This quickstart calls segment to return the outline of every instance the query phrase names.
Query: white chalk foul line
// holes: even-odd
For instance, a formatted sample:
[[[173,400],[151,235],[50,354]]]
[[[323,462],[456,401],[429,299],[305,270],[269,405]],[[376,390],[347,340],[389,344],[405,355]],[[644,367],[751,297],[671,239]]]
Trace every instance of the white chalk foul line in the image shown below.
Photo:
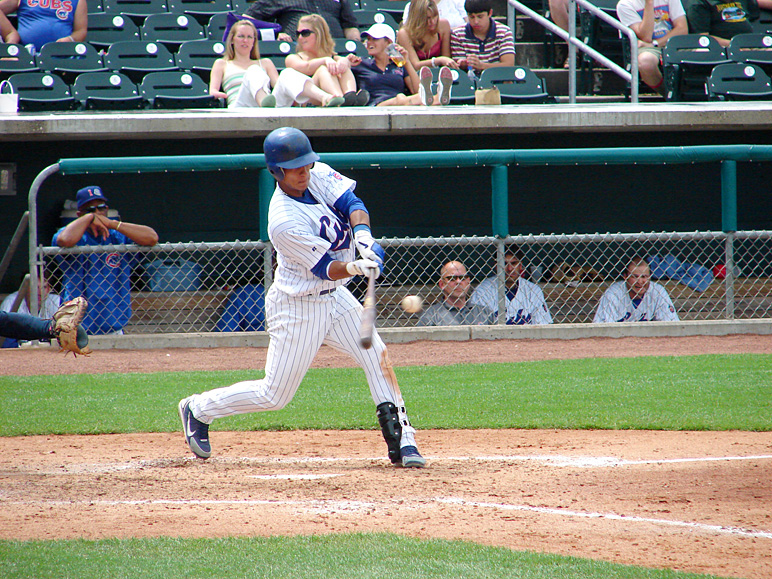
[[[568,517],[613,520],[628,522],[643,523],[684,528],[722,534],[727,534],[747,537],[772,539],[772,532],[690,522],[622,515],[611,513],[603,513],[576,511],[561,509],[523,505],[513,505],[472,501],[459,498],[448,497],[435,499],[436,502],[471,507],[488,508],[497,510],[530,512]]]
[[[630,523],[646,523],[661,526],[681,528],[708,533],[722,534],[750,538],[772,539],[772,532],[728,526],[617,514],[580,511],[558,508],[471,501],[456,497],[437,497],[416,501],[388,501],[380,503],[369,501],[326,500],[322,499],[310,500],[271,500],[249,499],[224,500],[180,499],[102,500],[68,501],[0,501],[0,504],[44,504],[48,506],[75,506],[79,505],[104,506],[227,506],[231,505],[246,506],[294,506],[310,511],[330,513],[342,512],[358,512],[393,506],[401,508],[423,508],[429,503],[506,511],[526,512],[572,518],[580,518],[619,521]]]

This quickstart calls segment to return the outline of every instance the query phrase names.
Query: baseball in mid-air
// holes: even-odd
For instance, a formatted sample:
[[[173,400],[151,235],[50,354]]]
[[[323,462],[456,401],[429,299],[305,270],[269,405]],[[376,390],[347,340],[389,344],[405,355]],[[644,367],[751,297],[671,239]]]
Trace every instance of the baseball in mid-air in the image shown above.
[[[422,310],[423,302],[422,298],[416,295],[407,295],[401,302],[401,306],[404,311],[410,313],[416,313]]]

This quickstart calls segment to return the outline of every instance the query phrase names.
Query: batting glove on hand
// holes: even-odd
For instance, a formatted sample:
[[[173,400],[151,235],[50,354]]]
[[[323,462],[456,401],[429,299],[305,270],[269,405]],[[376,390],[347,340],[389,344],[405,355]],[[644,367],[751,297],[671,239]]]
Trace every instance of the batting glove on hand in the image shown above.
[[[362,258],[374,261],[382,266],[384,262],[385,253],[382,247],[375,241],[370,232],[365,229],[361,229],[354,234],[357,250]]]
[[[372,274],[376,280],[380,275],[380,267],[378,263],[369,259],[360,259],[353,262],[348,262],[346,265],[346,270],[351,276],[360,275],[369,277]]]

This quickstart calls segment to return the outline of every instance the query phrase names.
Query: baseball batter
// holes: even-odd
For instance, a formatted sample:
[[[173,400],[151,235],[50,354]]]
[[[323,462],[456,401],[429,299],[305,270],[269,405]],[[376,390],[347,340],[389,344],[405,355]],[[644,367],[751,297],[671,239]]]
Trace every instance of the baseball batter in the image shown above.
[[[600,300],[593,323],[616,322],[663,321],[678,321],[679,317],[671,300],[665,288],[658,283],[650,281],[651,276],[649,264],[641,257],[634,257],[628,265],[623,281],[614,282],[604,293]]]
[[[320,162],[305,134],[294,128],[283,127],[270,133],[264,143],[266,165],[278,183],[268,210],[268,235],[277,252],[277,269],[266,299],[266,318],[270,340],[263,379],[238,383],[185,398],[178,405],[186,440],[194,455],[206,459],[212,454],[207,429],[214,419],[242,413],[281,409],[291,401],[321,345],[326,344],[351,356],[364,368],[391,463],[407,467],[424,467],[426,462],[416,449],[415,432],[408,419],[403,399],[384,344],[375,331],[371,349],[361,347],[358,336],[363,307],[344,285],[354,275],[380,275],[384,250],[372,239],[368,213],[362,201],[354,194],[355,182]]]

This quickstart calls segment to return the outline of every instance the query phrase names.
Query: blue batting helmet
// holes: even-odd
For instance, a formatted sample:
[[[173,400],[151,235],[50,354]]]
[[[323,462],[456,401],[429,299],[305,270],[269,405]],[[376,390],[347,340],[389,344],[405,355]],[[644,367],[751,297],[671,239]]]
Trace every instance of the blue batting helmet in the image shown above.
[[[314,152],[307,136],[300,130],[290,127],[281,127],[268,134],[263,144],[266,164],[269,171],[279,182],[284,179],[284,169],[289,169],[302,167],[317,162],[321,158]]]

